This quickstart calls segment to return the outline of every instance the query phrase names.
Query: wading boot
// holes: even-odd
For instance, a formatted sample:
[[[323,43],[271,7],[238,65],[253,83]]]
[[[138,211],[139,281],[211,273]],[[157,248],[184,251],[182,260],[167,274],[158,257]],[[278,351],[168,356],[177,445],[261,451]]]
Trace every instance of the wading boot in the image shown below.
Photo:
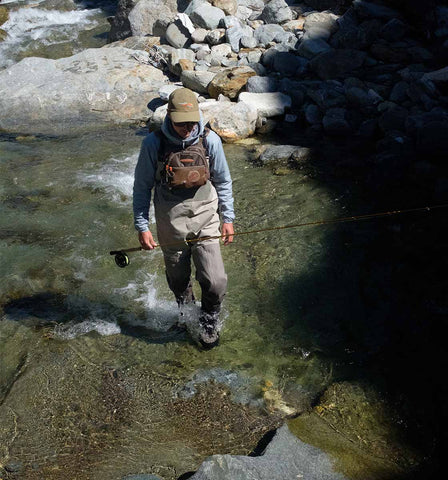
[[[219,312],[213,312],[209,313],[204,311],[202,311],[199,318],[199,337],[198,339],[201,346],[205,349],[211,349],[219,344],[220,331],[221,327],[219,319]]]
[[[175,330],[182,331],[186,329],[185,318],[185,310],[187,305],[194,304],[196,303],[192,288],[191,281],[187,288],[182,295],[176,297],[177,304],[179,309],[178,320],[169,330]]]

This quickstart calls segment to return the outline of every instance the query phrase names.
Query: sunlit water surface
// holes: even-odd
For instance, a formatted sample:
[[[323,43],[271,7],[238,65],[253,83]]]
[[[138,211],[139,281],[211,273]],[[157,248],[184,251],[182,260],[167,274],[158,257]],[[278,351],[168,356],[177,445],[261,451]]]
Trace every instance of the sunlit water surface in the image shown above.
[[[133,253],[128,268],[118,269],[108,251],[137,245],[131,210],[133,173],[143,132],[126,129],[68,139],[21,138],[0,141],[0,201],[1,303],[0,340],[2,344],[1,419],[0,438],[2,462],[16,460],[31,479],[45,473],[50,478],[63,478],[62,471],[78,466],[80,478],[120,478],[122,474],[149,471],[171,479],[196,468],[206,453],[248,453],[276,417],[265,417],[266,388],[288,397],[289,406],[301,411],[330,380],[330,367],[314,352],[311,338],[294,330],[300,320],[322,316],[322,306],[313,306],[315,282],[287,298],[280,291],[287,278],[315,275],[325,260],[327,228],[276,231],[236,237],[234,244],[222,249],[229,278],[229,289],[222,314],[225,320],[221,346],[209,352],[200,352],[187,333],[171,329],[178,319],[177,306],[166,284],[161,251]],[[333,217],[340,212],[339,202],[298,170],[286,176],[274,176],[269,169],[255,167],[247,161],[248,147],[229,145],[225,147],[234,182],[238,232]],[[229,390],[236,413],[234,418],[222,410],[214,428],[224,429],[223,438],[186,408],[201,398],[195,395],[195,385],[211,385]],[[253,419],[246,416],[247,426],[239,416],[241,408],[249,408]],[[296,320],[285,314],[296,301]],[[311,303],[305,312],[299,302],[304,295]],[[208,434],[215,439],[213,444],[203,443]],[[328,333],[336,342],[341,336],[333,331]],[[337,291],[331,308],[338,308]],[[222,409],[222,395],[217,405],[208,407]],[[195,317],[199,305],[189,313]]]

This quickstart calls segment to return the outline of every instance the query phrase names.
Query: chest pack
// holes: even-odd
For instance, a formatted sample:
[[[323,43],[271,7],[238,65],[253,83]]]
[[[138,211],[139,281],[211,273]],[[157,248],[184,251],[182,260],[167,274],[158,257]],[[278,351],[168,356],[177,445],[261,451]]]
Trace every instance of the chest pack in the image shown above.
[[[207,136],[210,129],[204,129],[204,133],[199,138],[198,142],[183,149],[179,146],[171,145],[167,142],[163,134],[158,132],[160,143],[157,180],[171,188],[180,189],[187,189],[204,185],[210,177],[209,162],[209,158],[207,150]]]

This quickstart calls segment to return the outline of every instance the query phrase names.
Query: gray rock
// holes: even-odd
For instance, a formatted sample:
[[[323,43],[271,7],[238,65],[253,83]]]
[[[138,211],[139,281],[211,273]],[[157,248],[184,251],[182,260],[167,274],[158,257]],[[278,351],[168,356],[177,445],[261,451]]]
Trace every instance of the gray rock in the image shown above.
[[[291,433],[286,425],[278,429],[273,439],[265,450],[262,456],[256,457],[250,457],[231,455],[215,455],[205,460],[198,470],[190,479],[194,480],[282,480],[304,478],[308,480],[344,480],[344,476],[335,471],[330,457],[320,450],[301,441]]]
[[[310,39],[308,38],[301,41],[297,51],[300,55],[307,59],[311,59],[323,53],[331,50],[330,46],[325,40],[321,39]]]
[[[251,49],[256,47],[258,44],[257,40],[255,38],[252,33],[252,35],[248,36],[249,35],[243,35],[241,38],[241,45],[243,48],[247,48]],[[260,52],[260,56],[261,58],[261,54]]]
[[[234,17],[225,17],[226,31],[226,39],[229,44],[234,52],[239,52],[241,38],[246,35],[250,35],[253,31],[249,28],[251,27],[243,26],[238,18]]]
[[[198,28],[194,30],[195,31],[191,34],[191,38],[194,43],[203,43],[205,40],[208,33],[209,32],[205,29],[203,28]]]
[[[238,1],[236,0],[211,0],[212,5],[223,10],[226,15],[235,15],[237,11],[238,5]]]
[[[231,55],[232,51],[232,49],[230,45],[226,43],[225,43],[217,45],[211,47],[211,53],[213,56],[222,57],[227,57]]]
[[[390,42],[394,42],[402,39],[409,29],[409,28],[404,22],[397,18],[393,18],[386,23],[382,28],[380,32],[381,37],[385,39]]]
[[[370,17],[383,19],[387,19],[387,20],[400,17],[400,13],[395,10],[384,5],[365,0],[353,0],[353,6],[358,15],[364,17]]]
[[[300,107],[303,105],[305,93],[303,88],[300,82],[292,80],[288,78],[283,78],[279,84],[279,91],[288,95],[291,97],[293,107]]]
[[[306,17],[304,25],[304,30],[307,32],[314,29],[319,30],[326,32],[327,37],[324,39],[327,39],[334,33],[338,30],[337,16],[331,13],[327,12],[318,12],[310,14]]]
[[[298,42],[297,36],[293,33],[284,31],[284,32],[280,34],[275,37],[275,41],[287,47],[291,50],[295,50],[297,46]]]
[[[264,66],[268,68],[272,68],[274,63],[275,56],[279,54],[279,52],[289,52],[289,48],[284,46],[280,44],[270,48],[263,53],[261,58],[261,62]]]
[[[318,105],[310,104],[305,109],[305,118],[308,123],[312,125],[321,124],[323,116],[320,110],[317,106]]]
[[[217,45],[225,41],[225,29],[215,29],[210,31],[209,31],[206,36],[205,41],[210,45]]]
[[[181,84],[168,84],[170,85],[165,85],[161,87],[158,91],[158,93],[161,99],[165,101],[168,101],[169,95],[175,90],[181,87],[183,85]]]
[[[448,82],[448,67],[444,67],[444,68],[434,71],[426,73],[422,76],[423,81],[424,80],[430,80],[437,83],[439,82],[444,83],[444,82]]]
[[[262,56],[262,51],[260,50],[253,50],[249,52],[248,51],[248,56],[247,56],[249,63],[258,63],[260,60]]]
[[[260,46],[266,46],[275,39],[279,35],[283,35],[284,31],[280,25],[272,24],[266,24],[268,25],[263,25],[257,28],[254,33],[254,36]]]
[[[250,77],[246,85],[247,92],[254,93],[261,93],[274,92],[278,91],[279,82],[276,78],[263,76],[257,76]]]
[[[448,36],[448,7],[440,5],[434,9],[434,13],[436,26],[434,33],[436,37],[441,38]]]
[[[183,59],[189,60],[194,63],[195,59],[195,53],[189,49],[181,48],[183,49],[175,49],[173,48],[170,53],[168,57],[168,67],[171,72],[177,75],[180,75],[182,70],[179,64],[180,60]]]
[[[285,52],[278,52],[274,57],[272,69],[284,75],[293,75],[297,73],[297,71],[302,69],[305,60],[298,56],[291,53]]]
[[[160,2],[159,0],[139,0],[129,13],[128,18],[131,27],[132,35],[155,35],[154,28],[156,21],[164,20],[165,21],[173,21],[177,14],[177,9],[178,5],[176,0],[168,0],[164,2]]]
[[[280,92],[258,93],[243,92],[239,94],[238,101],[251,105],[257,109],[259,116],[267,118],[284,114],[286,109],[290,108],[292,104],[291,97]]]
[[[257,108],[242,102],[212,102],[208,101],[200,104],[200,108],[204,117],[205,123],[209,122],[211,129],[215,131],[226,142],[233,142],[250,136],[254,134],[256,127],[256,123],[258,116]]]
[[[251,68],[255,71],[258,76],[266,76],[268,72],[267,71],[267,70],[262,64],[258,63],[253,63],[249,62],[248,65]]]
[[[225,16],[225,14],[222,10],[207,3],[202,3],[191,10],[188,14],[193,23],[200,27],[210,30],[217,28],[220,22]]]
[[[235,16],[239,19],[244,22],[248,21],[254,14],[254,13],[251,9],[244,6],[239,5],[236,13]],[[259,14],[257,14],[258,18]]]
[[[190,34],[188,30],[184,26],[181,21],[177,20],[170,24],[167,29],[165,33],[165,37],[169,44],[175,48],[182,48],[186,46],[190,41]]]
[[[261,14],[261,18],[268,24],[278,24],[292,20],[293,16],[292,12],[287,3],[283,0],[272,0],[266,4]]]
[[[349,124],[346,119],[346,110],[341,108],[333,108],[326,111],[324,116],[322,120],[323,127],[325,132],[330,135],[346,135],[351,134],[352,130]]]
[[[403,81],[399,81],[394,85],[390,94],[389,98],[390,102],[401,103],[408,99],[407,93],[406,93],[409,87],[408,83]]]
[[[89,130],[108,125],[128,124],[147,119],[152,113],[147,107],[147,103],[158,96],[158,89],[168,82],[166,76],[159,70],[148,64],[149,56],[147,52],[137,51],[118,47],[106,49],[88,49],[74,56],[55,60],[40,58],[27,58],[0,73],[0,129],[11,132],[18,131],[30,134],[64,134]]]
[[[210,63],[204,60],[198,60],[195,65],[195,71],[208,71],[211,65]]]
[[[298,148],[297,146],[291,145],[269,145],[261,154],[257,162],[264,166],[283,164],[288,164],[289,161]]]
[[[407,118],[409,114],[408,110],[399,106],[395,106],[391,108],[386,110],[381,116],[378,121],[378,124],[382,131],[386,133],[389,131],[406,131],[406,126],[405,128]]]
[[[209,84],[213,79],[216,73],[205,71],[189,71],[187,70],[182,72],[181,76],[181,80],[184,87],[188,88],[198,93],[202,93],[207,94],[208,92],[207,88]]]
[[[366,56],[366,53],[358,50],[350,49],[340,49],[338,50],[332,50],[324,52],[313,58],[310,62],[310,67],[321,79],[325,80],[342,76],[351,71],[361,67]]]

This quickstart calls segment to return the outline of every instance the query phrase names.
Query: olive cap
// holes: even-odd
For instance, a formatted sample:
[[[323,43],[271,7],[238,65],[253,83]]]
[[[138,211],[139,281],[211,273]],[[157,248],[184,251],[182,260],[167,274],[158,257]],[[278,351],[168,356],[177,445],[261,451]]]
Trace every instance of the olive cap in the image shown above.
[[[170,94],[168,104],[168,112],[171,119],[174,123],[187,122],[200,122],[200,115],[198,102],[194,92],[186,88],[180,88],[175,90]]]

